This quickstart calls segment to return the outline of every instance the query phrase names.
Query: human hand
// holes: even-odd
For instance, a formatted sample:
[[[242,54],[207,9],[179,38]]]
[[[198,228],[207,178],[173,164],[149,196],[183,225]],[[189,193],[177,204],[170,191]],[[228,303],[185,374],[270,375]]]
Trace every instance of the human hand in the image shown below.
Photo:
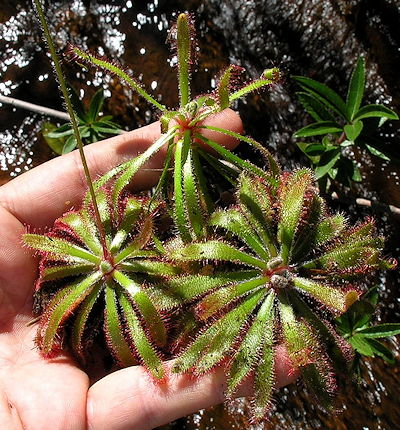
[[[143,366],[134,366],[119,370],[103,377],[92,385],[89,377],[67,353],[55,359],[46,360],[41,357],[34,343],[37,327],[26,325],[32,318],[32,299],[37,271],[37,258],[22,245],[21,236],[29,225],[33,229],[41,229],[51,226],[56,219],[68,210],[79,205],[87,189],[78,152],[74,152],[52,160],[22,175],[0,188],[0,268],[0,428],[10,430],[84,430],[140,430],[151,429],[197,410],[222,402],[224,398],[225,379],[223,368],[195,380],[188,375],[170,374],[165,384],[154,385]],[[94,179],[114,166],[144,151],[160,134],[159,122],[148,126],[86,147],[85,151],[91,174]],[[165,152],[161,151],[134,178],[134,189],[148,188],[155,183]],[[295,378],[283,347],[278,347],[276,365],[277,387],[285,385]],[[224,127],[240,133],[242,129],[240,118],[228,109],[210,120],[215,125]],[[213,138],[230,149],[237,143],[225,135],[214,134]],[[250,385],[241,389],[240,395],[248,394]],[[167,374],[172,362],[166,362]]]

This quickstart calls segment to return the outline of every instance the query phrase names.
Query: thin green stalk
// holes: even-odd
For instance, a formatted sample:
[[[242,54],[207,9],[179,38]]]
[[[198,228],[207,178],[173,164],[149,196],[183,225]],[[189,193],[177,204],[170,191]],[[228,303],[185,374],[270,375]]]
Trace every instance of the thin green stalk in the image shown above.
[[[102,223],[91,178],[83,148],[83,144],[80,135],[76,118],[69,95],[67,87],[56,50],[53,41],[51,34],[49,30],[43,10],[39,0],[34,0],[36,8],[43,30],[47,42],[51,57],[54,63],[55,71],[66,106],[77,143],[82,163],[87,184],[88,185],[93,204],[96,222],[99,231],[104,253],[105,254],[107,253],[107,249],[105,237],[105,232]],[[104,255],[106,259],[108,255]]]

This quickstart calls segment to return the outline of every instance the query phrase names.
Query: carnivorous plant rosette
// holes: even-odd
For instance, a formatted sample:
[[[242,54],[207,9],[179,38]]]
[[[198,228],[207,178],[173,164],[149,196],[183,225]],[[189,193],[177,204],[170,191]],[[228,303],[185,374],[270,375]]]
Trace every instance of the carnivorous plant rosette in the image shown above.
[[[92,335],[98,331],[102,331],[110,352],[120,365],[128,366],[141,361],[155,378],[162,378],[164,374],[159,351],[166,344],[167,334],[163,319],[150,300],[144,286],[148,282],[166,275],[177,274],[172,266],[159,261],[159,254],[152,244],[154,220],[159,204],[146,198],[121,197],[116,208],[112,205],[110,194],[107,190],[101,189],[95,193],[103,230],[101,233],[94,221],[93,204],[86,202],[80,210],[71,211],[57,219],[52,229],[44,235],[25,234],[23,240],[31,248],[37,250],[41,257],[39,278],[36,285],[36,303],[41,314],[36,342],[43,357],[51,357],[62,353],[62,341],[64,337],[75,355],[84,362],[89,355]]]
[[[237,66],[230,66],[220,74],[216,89],[210,93],[192,99],[190,85],[191,69],[195,61],[196,45],[194,25],[190,15],[183,13],[178,16],[177,22],[170,31],[169,38],[177,58],[179,91],[179,108],[170,109],[163,105],[148,93],[131,74],[116,64],[104,58],[99,58],[74,46],[70,46],[68,55],[70,59],[86,63],[107,71],[117,76],[151,104],[161,111],[160,121],[163,135],[141,157],[141,165],[163,147],[167,146],[167,154],[162,173],[155,194],[163,193],[165,200],[169,203],[176,226],[182,239],[187,242],[204,236],[206,232],[204,228],[207,218],[214,208],[214,199],[210,192],[222,178],[232,184],[236,184],[238,172],[245,170],[266,178],[267,173],[252,163],[239,157],[213,140],[204,135],[204,130],[211,130],[245,142],[256,148],[268,161],[272,170],[276,167],[275,161],[268,151],[252,139],[229,130],[204,124],[205,120],[212,115],[222,111],[232,105],[235,101],[251,92],[270,86],[280,80],[280,71],[276,68],[266,69],[259,78],[246,82],[241,79],[244,70]],[[134,161],[120,167],[114,174],[124,169],[117,187],[125,185],[138,169],[138,163]]]
[[[392,263],[381,258],[383,239],[377,236],[373,221],[369,220],[349,229],[343,215],[328,215],[325,205],[314,184],[314,176],[310,170],[304,169],[280,175],[274,184],[261,178],[242,174],[239,181],[236,206],[213,213],[208,224],[215,230],[209,239],[186,244],[175,240],[166,249],[170,259],[196,267],[194,272],[172,278],[162,297],[159,290],[153,290],[152,295],[164,309],[171,309],[183,303],[192,304],[199,324],[189,346],[184,347],[173,368],[178,373],[191,371],[197,376],[211,370],[223,362],[227,364],[228,379],[227,392],[228,397],[233,395],[242,381],[252,375],[254,379],[254,418],[263,418],[269,409],[274,385],[274,348],[277,343],[284,343],[294,367],[300,369],[305,382],[314,390],[321,405],[330,408],[336,382],[331,358],[341,358],[342,362],[351,355],[350,346],[333,330],[332,319],[343,313],[360,295],[365,277],[378,269],[393,267]]]

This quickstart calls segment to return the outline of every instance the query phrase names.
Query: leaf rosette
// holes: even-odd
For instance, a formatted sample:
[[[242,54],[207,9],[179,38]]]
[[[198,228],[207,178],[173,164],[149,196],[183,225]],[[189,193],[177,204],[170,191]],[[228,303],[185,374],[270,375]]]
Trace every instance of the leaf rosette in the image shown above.
[[[351,356],[351,347],[333,330],[333,319],[346,311],[360,296],[365,276],[379,269],[393,267],[392,263],[382,258],[383,238],[376,235],[374,222],[369,219],[353,228],[348,228],[343,215],[329,215],[314,183],[315,178],[310,170],[302,169],[291,174],[284,173],[272,184],[262,178],[241,174],[237,192],[237,205],[213,213],[208,224],[215,230],[209,239],[185,244],[176,240],[167,247],[167,255],[171,260],[193,265],[193,274],[180,275],[171,279],[161,295],[160,290],[152,290],[153,299],[165,310],[174,308],[182,303],[191,304],[198,322],[194,339],[182,351],[172,370],[179,373],[191,371],[197,376],[207,372],[224,362],[227,366],[228,376],[227,396],[232,396],[243,381],[252,375],[254,381],[253,414],[256,419],[263,418],[269,409],[274,385],[274,365],[276,344],[285,343],[293,367],[300,370],[304,380],[316,394],[321,405],[327,408],[331,408],[335,386],[333,357],[344,362]]]
[[[123,367],[142,362],[156,379],[162,378],[164,374],[160,352],[167,342],[167,332],[163,317],[152,304],[146,288],[146,283],[177,273],[177,269],[160,261],[160,253],[153,244],[155,216],[160,204],[149,199],[130,196],[120,197],[117,208],[113,209],[111,193],[102,188],[95,193],[104,232],[99,232],[94,220],[93,205],[87,201],[80,210],[69,212],[57,219],[52,230],[43,235],[25,234],[22,240],[31,248],[37,250],[40,257],[40,271],[35,293],[36,311],[41,313],[36,341],[42,355],[49,358],[61,354],[64,340],[68,343],[74,353],[83,363],[89,358],[94,335],[102,335],[114,359]]]

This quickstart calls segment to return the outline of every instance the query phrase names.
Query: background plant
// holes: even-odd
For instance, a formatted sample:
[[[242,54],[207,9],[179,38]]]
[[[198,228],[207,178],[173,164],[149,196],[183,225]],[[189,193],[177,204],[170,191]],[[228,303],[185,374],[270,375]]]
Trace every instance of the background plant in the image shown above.
[[[121,131],[118,125],[112,119],[111,115],[102,116],[101,113],[104,103],[104,93],[103,89],[99,89],[93,96],[87,110],[84,106],[76,91],[71,86],[69,92],[74,111],[77,117],[79,133],[84,144],[93,143],[105,138],[107,136],[119,134]],[[77,145],[77,143],[71,123],[67,123],[58,127],[52,123],[47,122],[42,125],[42,131],[45,141],[54,152],[59,155],[68,153],[75,149]]]
[[[299,100],[305,109],[315,121],[299,130],[293,135],[298,138],[308,138],[316,136],[320,138],[319,142],[302,142],[298,143],[299,148],[306,154],[315,169],[315,173],[321,187],[325,190],[330,188],[332,181],[340,183],[346,186],[351,186],[352,181],[358,182],[362,180],[360,171],[355,160],[348,157],[348,151],[353,147],[357,147],[368,152],[377,157],[390,161],[390,155],[383,150],[380,140],[373,135],[388,120],[397,120],[398,116],[395,112],[383,105],[373,104],[361,106],[365,88],[365,61],[363,57],[359,57],[349,83],[346,101],[336,92],[324,84],[309,78],[300,76],[293,77],[303,91],[297,93]]]

